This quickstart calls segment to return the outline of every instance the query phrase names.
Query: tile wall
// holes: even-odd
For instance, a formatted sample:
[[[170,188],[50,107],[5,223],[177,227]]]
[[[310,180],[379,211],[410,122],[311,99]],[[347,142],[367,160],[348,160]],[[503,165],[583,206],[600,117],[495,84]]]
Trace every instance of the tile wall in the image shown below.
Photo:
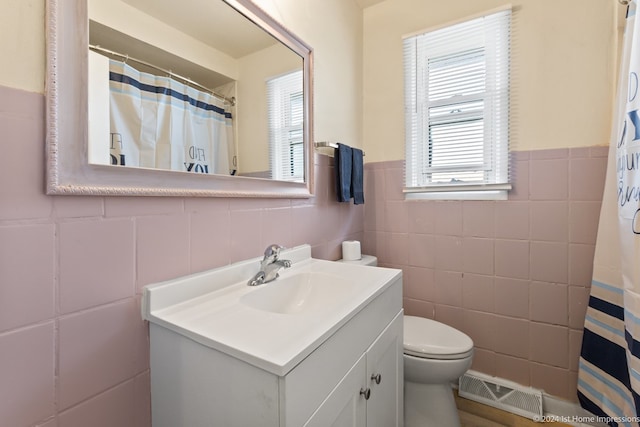
[[[472,337],[476,350],[472,369],[538,388],[561,398],[576,401],[577,372],[583,324],[590,285],[594,250],[605,175],[608,147],[513,152],[514,188],[507,201],[405,201],[401,192],[403,184],[403,162],[385,162],[366,165],[366,204],[363,250],[378,256],[381,265],[401,268],[404,272],[404,305],[406,313],[435,319],[456,327]]]
[[[0,127],[3,131],[0,176],[0,379],[0,419],[12,426],[70,427],[87,425],[133,427],[149,425],[149,388],[147,331],[139,312],[141,288],[147,284],[261,255],[264,246],[275,241],[290,246],[311,242],[315,258],[340,259],[340,243],[346,239],[363,240],[363,251],[379,256],[380,264],[404,269],[406,313],[435,318],[469,333],[477,345],[473,369],[544,389],[557,396],[575,401],[575,384],[583,318],[588,294],[607,152],[606,147],[514,153],[515,188],[507,202],[442,202],[404,201],[402,195],[402,161],[366,164],[366,205],[358,206],[333,202],[333,167],[328,156],[315,155],[317,196],[309,200],[198,199],[44,196],[44,96],[0,86]]]
[[[347,239],[363,239],[364,207],[333,202],[334,173],[328,156],[316,155],[316,197],[306,200],[207,199],[45,196],[44,95],[0,87],[0,119],[2,158],[0,173],[0,416],[2,426],[13,427],[141,427],[150,425],[149,358],[147,328],[140,315],[140,295],[144,285],[258,256],[269,243],[277,242],[288,247],[310,242],[314,258],[339,259],[341,242]]]

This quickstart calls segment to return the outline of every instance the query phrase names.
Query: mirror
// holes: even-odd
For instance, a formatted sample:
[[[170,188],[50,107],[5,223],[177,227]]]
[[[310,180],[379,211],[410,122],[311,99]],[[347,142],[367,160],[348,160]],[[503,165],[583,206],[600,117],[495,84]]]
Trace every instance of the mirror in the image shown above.
[[[219,196],[224,197],[309,197],[312,193],[312,49],[248,0],[184,0],[179,7],[192,13],[178,13],[169,9],[175,2],[164,0],[78,0],[74,2],[47,1],[48,12],[47,147],[47,194]],[[146,111],[131,131],[131,124],[122,125],[125,130],[113,132],[113,116],[127,118],[137,114],[130,105],[119,111],[109,92],[123,93],[148,87],[149,79],[153,79],[152,91],[134,94],[138,100],[170,95],[152,108],[157,116],[172,117],[168,122],[159,119],[148,128],[150,114]],[[273,117],[283,98],[287,101],[279,114],[294,118],[281,133],[286,134],[287,143],[278,145]],[[185,106],[177,113],[171,111],[178,98],[192,105],[208,107],[198,111],[194,121],[188,121]],[[201,118],[207,109],[223,110],[222,127],[212,128]],[[291,75],[299,76],[293,91],[279,83]],[[151,142],[140,136],[155,132],[160,136],[161,128],[171,130]],[[209,142],[203,135],[224,135]],[[122,140],[135,142],[132,152]],[[109,75],[120,75],[113,90],[114,80]],[[138,82],[124,88],[123,82]]]

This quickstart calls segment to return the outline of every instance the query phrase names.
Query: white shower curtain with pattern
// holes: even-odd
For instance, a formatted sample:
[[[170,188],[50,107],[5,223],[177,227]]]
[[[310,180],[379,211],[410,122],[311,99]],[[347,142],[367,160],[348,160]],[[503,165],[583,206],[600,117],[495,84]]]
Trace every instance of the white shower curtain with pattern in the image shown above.
[[[586,314],[578,378],[578,397],[583,407],[600,417],[599,421],[615,426],[638,426],[640,381],[640,114],[640,91],[639,87],[640,65],[640,29],[635,31],[636,4],[635,0],[628,6],[620,73],[618,94],[611,137],[607,173],[594,260],[594,270],[590,296]]]
[[[195,89],[171,78],[141,72],[123,62],[109,60],[110,125],[111,129],[110,151],[112,164],[140,167],[165,169],[206,174],[234,174],[233,158],[235,154],[231,113],[225,109],[223,101],[212,95]]]

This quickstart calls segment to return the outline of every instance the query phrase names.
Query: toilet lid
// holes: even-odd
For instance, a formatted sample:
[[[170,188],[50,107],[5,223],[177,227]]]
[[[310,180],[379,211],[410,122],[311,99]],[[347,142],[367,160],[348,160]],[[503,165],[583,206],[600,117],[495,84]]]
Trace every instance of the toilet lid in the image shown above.
[[[442,359],[452,359],[463,358],[471,354],[473,349],[473,342],[471,338],[457,329],[436,321],[426,318],[411,316],[404,316],[404,352],[415,357]]]

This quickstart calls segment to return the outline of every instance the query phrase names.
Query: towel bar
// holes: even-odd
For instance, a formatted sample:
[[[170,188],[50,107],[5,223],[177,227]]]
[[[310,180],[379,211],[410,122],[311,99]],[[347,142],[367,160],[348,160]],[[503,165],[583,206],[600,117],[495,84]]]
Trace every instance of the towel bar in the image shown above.
[[[338,147],[337,143],[335,143],[324,141],[320,141],[318,142],[314,142],[315,149],[316,148],[338,148]],[[363,150],[363,152],[363,157],[365,154]]]

